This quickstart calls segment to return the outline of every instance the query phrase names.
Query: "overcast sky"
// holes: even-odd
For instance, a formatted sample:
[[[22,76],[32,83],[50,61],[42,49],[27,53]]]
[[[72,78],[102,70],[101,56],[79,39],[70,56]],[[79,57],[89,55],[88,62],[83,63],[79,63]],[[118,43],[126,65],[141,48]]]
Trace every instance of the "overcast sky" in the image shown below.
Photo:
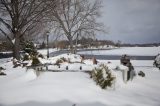
[[[155,42],[160,43],[160,0],[103,0],[103,4],[104,6],[102,10],[103,12],[102,16],[103,16],[101,20],[103,20],[104,24],[110,28],[109,30],[109,34],[108,34],[101,36],[102,40],[103,38],[113,40],[115,41],[120,40],[123,42],[130,43],[153,43]]]

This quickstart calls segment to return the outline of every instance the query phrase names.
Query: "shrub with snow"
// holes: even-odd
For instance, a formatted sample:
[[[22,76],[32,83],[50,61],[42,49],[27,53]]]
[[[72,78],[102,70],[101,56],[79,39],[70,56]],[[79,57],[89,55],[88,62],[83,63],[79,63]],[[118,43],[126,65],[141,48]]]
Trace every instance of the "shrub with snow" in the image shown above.
[[[64,57],[59,59],[56,61],[56,64],[64,63],[66,60]]]
[[[107,66],[103,65],[102,65],[98,68],[94,69],[91,73],[91,78],[93,78],[93,79],[96,83],[98,85],[103,89],[107,89],[105,88],[110,87],[113,85],[113,80],[114,82],[115,78],[111,71]]]
[[[41,63],[37,57],[33,57],[32,60],[32,66],[36,66],[40,64],[41,64]]]
[[[45,58],[44,57],[42,54],[38,53],[36,48],[34,44],[32,44],[34,43],[30,41],[26,41],[24,44],[24,49],[23,49],[25,53],[23,57],[23,61],[29,60],[35,57]]]
[[[21,61],[20,61],[15,58],[12,59],[13,67],[13,68],[17,68],[15,67],[21,66]]]
[[[31,60],[30,59],[30,57],[28,53],[25,53],[23,57],[23,61]]]
[[[34,42],[28,41],[26,43],[25,41],[24,49],[23,50],[30,55],[36,55],[37,53],[37,51],[33,43]]]
[[[153,63],[156,67],[160,69],[160,54],[158,54],[155,58],[154,63]]]

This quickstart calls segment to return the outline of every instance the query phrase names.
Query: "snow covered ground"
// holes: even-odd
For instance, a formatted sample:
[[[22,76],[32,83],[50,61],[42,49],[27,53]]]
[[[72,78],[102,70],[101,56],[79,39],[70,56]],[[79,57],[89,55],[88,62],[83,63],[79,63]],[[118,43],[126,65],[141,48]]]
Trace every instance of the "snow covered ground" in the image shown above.
[[[87,51],[79,52],[79,54],[85,54],[100,55],[121,55],[125,54],[132,55],[137,56],[135,55],[142,56],[154,56],[158,54],[159,52],[160,54],[160,47],[124,47],[115,49],[108,50],[94,51]]]
[[[145,74],[147,76],[143,78],[137,75],[133,80],[126,83],[123,82],[122,77],[122,72],[114,70],[117,75],[116,86],[112,89],[103,90],[98,86],[94,82],[87,73],[81,72],[42,72],[39,77],[36,76],[34,70],[28,70],[26,73],[26,69],[21,67],[15,68],[11,68],[13,67],[12,63],[5,60],[1,59],[1,63],[0,65],[7,69],[4,71],[8,76],[0,76],[0,106],[74,106],[75,103],[78,106],[160,106],[160,100],[159,102],[160,94],[159,90],[160,88],[159,80],[160,82],[160,69],[153,67],[153,60],[133,60],[131,61],[134,67],[136,72],[143,71]],[[113,69],[120,65],[120,60],[97,60],[106,64]],[[71,69],[78,70],[80,63],[70,64]],[[93,66],[89,60],[84,61],[88,65],[84,66],[88,69]],[[75,60],[75,58],[70,59],[70,61],[80,61],[77,55]],[[55,62],[54,59],[58,58],[53,56],[49,61]],[[68,58],[67,55],[62,55],[58,57],[64,56]],[[41,60],[44,62],[49,62],[47,61]],[[73,55],[69,56],[73,58]],[[64,65],[70,65],[65,63]]]

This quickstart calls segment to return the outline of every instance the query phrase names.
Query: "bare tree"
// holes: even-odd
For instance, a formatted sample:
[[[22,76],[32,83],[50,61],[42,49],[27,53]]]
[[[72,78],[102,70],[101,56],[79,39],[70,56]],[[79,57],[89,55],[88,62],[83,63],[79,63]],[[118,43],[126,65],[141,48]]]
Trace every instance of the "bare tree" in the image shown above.
[[[70,44],[70,48],[72,53],[74,53],[73,40],[74,39],[78,38],[78,36],[83,36],[81,35],[87,36],[94,35],[96,31],[104,31],[102,27],[103,27],[103,24],[98,22],[97,23],[97,19],[100,15],[100,10],[102,6],[101,1],[99,0],[95,0],[91,2],[90,0],[59,0],[56,7],[54,9],[53,7],[54,1],[53,3],[52,0],[47,4],[50,9],[48,18],[49,17],[50,18],[54,25],[55,30],[61,30],[61,33],[66,36]]]
[[[0,14],[1,12],[0,22],[1,26],[0,27],[0,31],[3,35],[7,37],[8,41],[9,40],[13,47],[13,57],[17,59],[20,59],[20,53],[19,55],[20,47],[20,39],[26,35],[26,32],[32,29],[36,26],[37,26],[37,23],[41,21],[42,18],[43,20],[43,14],[46,10],[47,9],[44,4],[44,1],[46,0],[0,0]],[[13,41],[14,39],[14,43]]]

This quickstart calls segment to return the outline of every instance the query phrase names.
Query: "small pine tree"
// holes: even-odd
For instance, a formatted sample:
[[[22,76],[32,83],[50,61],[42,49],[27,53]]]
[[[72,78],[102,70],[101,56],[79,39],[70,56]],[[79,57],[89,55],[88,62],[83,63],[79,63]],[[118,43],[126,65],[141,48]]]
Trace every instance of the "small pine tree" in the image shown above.
[[[25,60],[34,59],[36,57],[44,58],[44,56],[43,55],[38,53],[36,47],[35,47],[33,42],[29,41],[26,41],[24,44],[24,49],[23,49],[25,53],[25,55],[23,57],[24,62]],[[27,53],[28,55],[29,56],[26,55]]]
[[[113,83],[114,78],[115,79],[112,74],[111,72],[112,71],[107,68],[109,67],[107,67],[103,65],[104,66],[99,67],[101,68],[94,69],[91,73],[91,78],[93,78],[93,79],[96,83],[98,85],[103,89],[106,89],[107,87],[111,87]]]
[[[35,46],[34,47],[34,43],[30,41],[27,41],[24,45],[24,49],[22,49],[26,52],[24,53],[28,53],[30,56],[34,56],[38,55],[38,53]]]

